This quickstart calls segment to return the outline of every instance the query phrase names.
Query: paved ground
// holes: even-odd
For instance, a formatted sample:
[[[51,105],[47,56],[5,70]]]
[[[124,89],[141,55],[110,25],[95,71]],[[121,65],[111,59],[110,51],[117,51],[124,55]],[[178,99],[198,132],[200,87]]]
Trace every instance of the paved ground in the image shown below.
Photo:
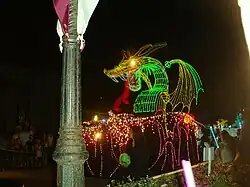
[[[52,168],[45,168],[47,169],[27,170],[5,171],[1,172],[0,173],[0,179],[7,179],[20,182],[20,183],[24,184],[24,187],[56,187],[56,177],[55,173]],[[86,178],[86,187],[103,187],[107,184],[107,180],[103,180],[92,178]],[[10,186],[5,186],[8,187]]]

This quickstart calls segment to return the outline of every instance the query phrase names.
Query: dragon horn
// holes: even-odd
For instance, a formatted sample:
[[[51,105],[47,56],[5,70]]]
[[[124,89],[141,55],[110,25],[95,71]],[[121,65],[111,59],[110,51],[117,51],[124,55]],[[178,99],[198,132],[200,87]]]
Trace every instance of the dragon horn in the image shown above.
[[[147,56],[155,51],[159,49],[167,46],[167,43],[160,43],[158,44],[153,45],[151,44],[146,45],[139,49],[137,53],[136,52],[135,56]]]
[[[125,50],[120,51],[122,52],[123,59],[126,59],[127,58],[127,54]]]

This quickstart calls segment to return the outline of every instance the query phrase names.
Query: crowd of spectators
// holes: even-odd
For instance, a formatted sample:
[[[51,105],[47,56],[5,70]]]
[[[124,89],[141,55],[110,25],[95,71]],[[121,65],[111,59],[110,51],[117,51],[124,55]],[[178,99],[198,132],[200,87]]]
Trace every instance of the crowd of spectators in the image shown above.
[[[51,133],[41,132],[36,132],[34,128],[27,123],[23,124],[25,125],[18,125],[15,130],[14,134],[13,134],[11,139],[5,147],[5,150],[13,154],[11,155],[15,155],[15,159],[13,159],[13,160],[18,167],[43,167],[47,166],[48,162],[48,159],[50,159],[53,151],[54,143],[54,138],[52,134]]]

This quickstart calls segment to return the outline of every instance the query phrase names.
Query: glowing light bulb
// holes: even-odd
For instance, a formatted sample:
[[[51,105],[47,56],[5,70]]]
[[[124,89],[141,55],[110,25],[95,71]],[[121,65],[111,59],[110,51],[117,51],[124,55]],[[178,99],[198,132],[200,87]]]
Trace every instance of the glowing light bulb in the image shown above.
[[[95,134],[95,139],[97,140],[101,138],[102,137],[102,133],[98,132]]]
[[[193,119],[190,115],[186,114],[184,117],[184,123],[187,124],[188,124],[192,123]]]
[[[130,66],[134,67],[136,64],[136,62],[133,58],[130,62]]]
[[[98,117],[99,116],[95,115],[93,120],[96,122],[98,121]]]

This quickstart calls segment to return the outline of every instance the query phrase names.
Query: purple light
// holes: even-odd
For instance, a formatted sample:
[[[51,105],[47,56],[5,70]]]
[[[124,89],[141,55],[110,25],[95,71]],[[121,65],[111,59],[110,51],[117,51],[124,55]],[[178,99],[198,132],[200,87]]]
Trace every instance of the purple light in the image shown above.
[[[186,184],[187,187],[195,187],[195,182],[193,174],[191,165],[190,161],[188,161],[182,160],[182,166],[184,171],[184,175]]]

